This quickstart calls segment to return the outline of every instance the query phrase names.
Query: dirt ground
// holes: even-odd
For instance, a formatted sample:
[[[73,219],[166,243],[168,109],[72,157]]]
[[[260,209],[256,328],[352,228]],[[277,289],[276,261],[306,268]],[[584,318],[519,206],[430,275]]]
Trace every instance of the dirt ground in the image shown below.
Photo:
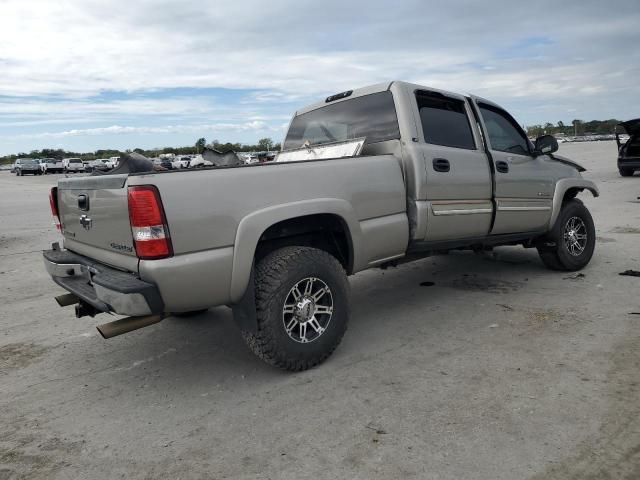
[[[640,278],[618,275],[626,269],[640,270],[640,176],[620,178],[615,165],[616,149],[614,141],[561,145],[561,153],[584,164],[602,191],[599,199],[581,195],[594,217],[599,238],[594,258],[581,276],[547,271],[533,249],[502,247],[489,254],[460,253],[430,258],[388,270],[371,270],[352,277],[353,318],[342,345],[324,365],[296,375],[274,370],[253,356],[243,344],[226,306],[189,318],[169,318],[156,325],[105,342],[93,328],[105,318],[74,318],[72,308],[59,308],[52,298],[63,291],[48,279],[39,252],[59,238],[51,223],[47,194],[57,176],[17,177],[0,171],[0,479],[237,479],[595,479],[640,479]]]

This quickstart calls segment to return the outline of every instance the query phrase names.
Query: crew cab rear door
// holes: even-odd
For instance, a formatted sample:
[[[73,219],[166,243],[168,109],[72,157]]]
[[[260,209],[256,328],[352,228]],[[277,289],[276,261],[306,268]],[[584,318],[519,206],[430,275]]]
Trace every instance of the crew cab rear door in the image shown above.
[[[489,233],[493,213],[491,172],[488,158],[483,148],[470,106],[465,97],[448,92],[420,89],[412,92],[418,135],[414,140],[424,156],[426,173],[427,224],[425,242],[435,242],[484,237]]]
[[[498,105],[478,97],[471,97],[478,112],[487,147],[493,162],[495,177],[494,195],[496,207],[495,218],[491,234],[523,233],[543,230],[550,219],[554,189],[554,180],[545,167],[544,156],[537,157],[532,154],[533,148],[525,133],[512,116]]]

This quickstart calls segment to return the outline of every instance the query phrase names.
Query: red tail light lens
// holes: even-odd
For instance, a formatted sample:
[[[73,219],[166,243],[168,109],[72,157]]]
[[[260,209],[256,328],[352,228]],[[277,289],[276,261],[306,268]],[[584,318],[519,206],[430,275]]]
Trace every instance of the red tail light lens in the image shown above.
[[[142,259],[157,259],[169,257],[173,252],[165,215],[158,190],[153,186],[134,186],[128,188],[128,201],[130,221],[137,256]]]
[[[52,187],[50,191],[49,198],[52,214],[54,218],[54,223],[58,231],[62,231],[58,207],[58,197],[57,195],[58,191],[58,187]]]

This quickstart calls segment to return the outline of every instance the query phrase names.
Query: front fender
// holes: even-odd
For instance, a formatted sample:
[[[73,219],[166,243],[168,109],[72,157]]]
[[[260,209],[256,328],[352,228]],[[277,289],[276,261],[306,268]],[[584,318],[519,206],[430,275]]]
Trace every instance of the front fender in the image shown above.
[[[553,197],[552,212],[548,227],[549,231],[552,229],[559,215],[565,195],[570,190],[575,189],[579,191],[588,190],[592,193],[594,197],[599,197],[599,191],[594,182],[580,178],[567,178],[559,180],[556,184],[554,195]]]
[[[339,216],[347,226],[353,247],[353,265],[359,265],[364,261],[360,258],[362,254],[361,244],[362,240],[362,233],[359,221],[350,203],[343,199],[326,198],[308,200],[272,206],[256,211],[245,217],[240,221],[235,237],[233,261],[230,291],[230,299],[232,303],[239,302],[247,288],[251,274],[254,257],[258,242],[263,233],[271,226],[285,220],[315,214],[333,214]]]

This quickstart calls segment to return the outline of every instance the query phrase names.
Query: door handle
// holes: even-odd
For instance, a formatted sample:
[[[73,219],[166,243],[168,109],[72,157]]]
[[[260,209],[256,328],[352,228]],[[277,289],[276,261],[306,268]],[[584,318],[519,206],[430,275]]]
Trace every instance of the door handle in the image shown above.
[[[508,173],[509,169],[509,166],[507,162],[505,161],[498,161],[495,163],[496,169],[497,171],[501,173]]]
[[[435,171],[440,172],[449,172],[450,170],[450,164],[448,160],[443,158],[434,158],[433,161],[433,167]]]

